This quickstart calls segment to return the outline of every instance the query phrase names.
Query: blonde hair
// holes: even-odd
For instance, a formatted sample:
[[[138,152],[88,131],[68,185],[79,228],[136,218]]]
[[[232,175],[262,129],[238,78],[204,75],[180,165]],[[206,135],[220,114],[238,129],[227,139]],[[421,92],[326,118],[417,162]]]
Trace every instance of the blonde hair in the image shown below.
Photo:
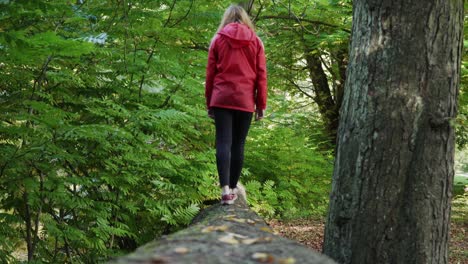
[[[249,16],[245,10],[240,6],[238,5],[233,4],[228,7],[223,16],[217,32],[221,31],[227,24],[235,22],[239,22],[246,25],[253,31],[255,31],[254,26]]]

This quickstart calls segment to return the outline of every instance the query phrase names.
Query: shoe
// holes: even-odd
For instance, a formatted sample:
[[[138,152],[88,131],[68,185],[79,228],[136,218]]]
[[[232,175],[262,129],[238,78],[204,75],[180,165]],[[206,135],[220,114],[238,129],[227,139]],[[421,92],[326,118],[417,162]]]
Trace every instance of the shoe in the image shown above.
[[[224,205],[231,205],[233,204],[235,199],[237,199],[237,195],[235,194],[224,194],[223,196],[222,194],[221,204]]]
[[[234,202],[238,197],[237,192],[233,192],[231,193],[232,199]]]
[[[234,188],[230,188],[230,193],[236,194],[237,195],[239,191],[240,190],[236,187]]]
[[[239,191],[237,187],[236,188],[232,188],[230,189],[231,193],[234,197],[233,198],[234,202],[238,197],[238,193]]]

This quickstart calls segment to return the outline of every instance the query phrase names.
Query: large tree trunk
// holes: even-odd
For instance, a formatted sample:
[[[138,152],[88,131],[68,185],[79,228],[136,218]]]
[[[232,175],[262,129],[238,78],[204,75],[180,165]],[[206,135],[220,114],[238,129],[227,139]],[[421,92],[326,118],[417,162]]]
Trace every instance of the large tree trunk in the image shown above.
[[[460,70],[460,60],[463,36],[463,0],[411,0],[353,0],[353,32],[345,93],[341,110],[336,159],[329,213],[326,228],[324,252],[341,263],[447,263],[447,246],[453,173],[454,131],[450,121],[455,118]]]

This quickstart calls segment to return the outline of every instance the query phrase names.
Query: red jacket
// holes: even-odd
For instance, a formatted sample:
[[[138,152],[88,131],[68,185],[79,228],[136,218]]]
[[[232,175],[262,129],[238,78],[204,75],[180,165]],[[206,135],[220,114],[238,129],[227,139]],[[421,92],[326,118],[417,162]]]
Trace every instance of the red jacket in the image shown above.
[[[207,108],[216,107],[234,109],[249,112],[253,112],[257,109],[265,110],[267,95],[266,64],[263,43],[249,27],[243,24],[237,23],[230,23],[223,28],[213,39],[210,46],[206,74],[205,93]]]

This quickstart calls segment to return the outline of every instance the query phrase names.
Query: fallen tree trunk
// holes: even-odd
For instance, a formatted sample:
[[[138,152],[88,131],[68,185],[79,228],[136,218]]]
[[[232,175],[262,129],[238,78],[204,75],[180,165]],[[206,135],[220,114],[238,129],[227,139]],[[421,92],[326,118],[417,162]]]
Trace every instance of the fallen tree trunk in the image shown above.
[[[224,206],[219,204],[211,206],[201,211],[188,228],[149,243],[141,247],[131,254],[115,260],[110,263],[152,263],[156,264],[171,263],[201,263],[205,264],[216,263],[268,263],[291,264],[296,263],[329,264],[336,263],[329,258],[313,251],[294,241],[275,235],[265,222],[246,205],[245,197],[240,196],[234,205]]]

